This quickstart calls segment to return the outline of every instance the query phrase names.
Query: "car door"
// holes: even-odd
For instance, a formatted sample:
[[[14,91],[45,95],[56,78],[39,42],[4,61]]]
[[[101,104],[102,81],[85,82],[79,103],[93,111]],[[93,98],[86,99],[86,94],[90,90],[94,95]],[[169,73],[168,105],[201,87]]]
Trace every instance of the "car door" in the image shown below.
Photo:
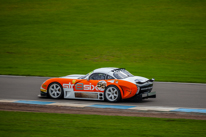
[[[103,93],[101,92],[104,92],[104,88],[106,87],[106,82],[104,81],[106,77],[106,74],[102,73],[94,73],[90,75],[88,79],[83,80],[75,84],[74,87],[75,97],[78,98],[88,98],[99,99],[103,99]]]
[[[97,86],[99,82],[102,83],[99,81],[104,81],[106,78],[106,74],[102,73],[94,73],[90,75],[88,79],[83,80],[79,82],[74,85],[74,91],[90,92],[97,92],[102,90],[99,90]]]

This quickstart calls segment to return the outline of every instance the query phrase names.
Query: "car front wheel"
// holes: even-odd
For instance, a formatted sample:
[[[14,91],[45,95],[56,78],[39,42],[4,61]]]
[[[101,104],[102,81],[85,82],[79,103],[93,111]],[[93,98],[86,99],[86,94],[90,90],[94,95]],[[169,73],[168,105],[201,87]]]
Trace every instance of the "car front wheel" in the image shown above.
[[[105,89],[105,97],[107,101],[112,102],[116,102],[120,101],[121,97],[120,90],[118,89],[119,88],[113,85],[109,86]]]
[[[54,99],[61,98],[63,97],[63,91],[62,86],[58,83],[54,82],[56,83],[51,83],[48,88],[48,91],[47,92],[51,98],[56,98]]]

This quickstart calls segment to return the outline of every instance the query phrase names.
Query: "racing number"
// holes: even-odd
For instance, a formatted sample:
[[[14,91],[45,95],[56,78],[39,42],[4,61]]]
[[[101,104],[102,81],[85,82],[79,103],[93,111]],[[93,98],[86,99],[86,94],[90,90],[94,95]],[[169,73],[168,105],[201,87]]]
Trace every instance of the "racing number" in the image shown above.
[[[79,83],[75,84],[75,89],[78,90],[83,90],[84,88],[83,87],[83,83]]]

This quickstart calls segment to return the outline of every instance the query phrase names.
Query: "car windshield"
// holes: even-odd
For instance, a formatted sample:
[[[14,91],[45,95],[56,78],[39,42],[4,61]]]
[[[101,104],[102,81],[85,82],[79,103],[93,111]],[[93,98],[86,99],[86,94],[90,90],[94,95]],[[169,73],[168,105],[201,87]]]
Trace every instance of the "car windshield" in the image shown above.
[[[133,75],[131,73],[124,69],[119,69],[121,70],[117,70],[114,72],[114,76],[118,79],[123,79],[129,77],[133,77]]]

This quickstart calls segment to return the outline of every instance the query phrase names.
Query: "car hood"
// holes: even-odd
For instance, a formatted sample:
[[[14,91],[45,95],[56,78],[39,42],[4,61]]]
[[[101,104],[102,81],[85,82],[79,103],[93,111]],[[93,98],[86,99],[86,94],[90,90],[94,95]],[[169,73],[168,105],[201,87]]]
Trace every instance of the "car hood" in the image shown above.
[[[78,78],[86,75],[76,74],[71,74],[73,75],[68,75],[60,78],[64,78],[73,79],[78,79]]]
[[[142,82],[143,83],[149,80],[150,79],[144,78],[146,77],[136,76],[132,76],[134,77],[129,77],[121,80],[123,80],[128,81],[132,83],[136,84],[136,82]]]

